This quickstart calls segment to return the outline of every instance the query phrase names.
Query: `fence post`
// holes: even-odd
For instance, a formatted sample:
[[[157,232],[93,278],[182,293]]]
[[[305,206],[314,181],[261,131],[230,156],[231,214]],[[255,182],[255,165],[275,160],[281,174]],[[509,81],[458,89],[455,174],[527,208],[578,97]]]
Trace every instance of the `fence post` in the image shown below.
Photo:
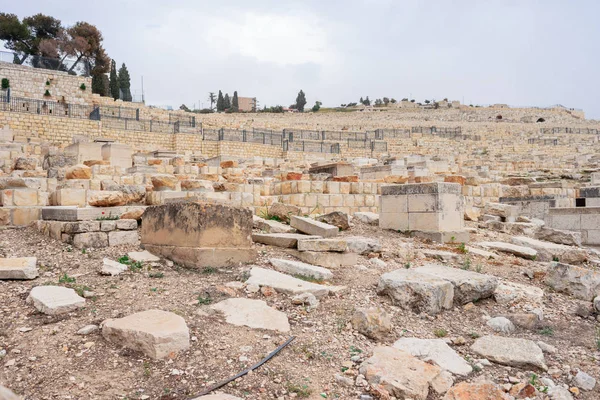
[[[195,128],[196,126],[196,119],[194,115],[192,118],[192,127]]]
[[[173,125],[173,129],[174,133],[179,133],[180,131],[180,126],[179,121],[176,121]]]
[[[138,107],[136,110],[136,120],[139,121],[139,115],[140,111]]]
[[[10,103],[11,92],[11,88],[9,87],[7,90],[7,103]]]

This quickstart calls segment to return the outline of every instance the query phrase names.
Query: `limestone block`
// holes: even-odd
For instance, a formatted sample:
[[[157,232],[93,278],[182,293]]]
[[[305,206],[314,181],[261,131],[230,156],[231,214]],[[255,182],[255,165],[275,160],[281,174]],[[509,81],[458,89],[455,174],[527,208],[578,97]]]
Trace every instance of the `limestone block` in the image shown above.
[[[339,231],[338,227],[314,220],[309,218],[296,216],[292,216],[290,220],[290,226],[294,227],[299,231],[311,235],[320,236],[326,238],[337,236]]]
[[[85,299],[77,295],[74,289],[58,286],[37,286],[32,289],[26,301],[30,304],[33,304],[36,309],[41,312],[48,315],[57,315],[70,312],[82,307],[85,305]]]
[[[0,280],[5,279],[12,279],[27,280],[34,279],[38,276],[37,259],[36,257],[25,257],[21,258],[0,258]]]

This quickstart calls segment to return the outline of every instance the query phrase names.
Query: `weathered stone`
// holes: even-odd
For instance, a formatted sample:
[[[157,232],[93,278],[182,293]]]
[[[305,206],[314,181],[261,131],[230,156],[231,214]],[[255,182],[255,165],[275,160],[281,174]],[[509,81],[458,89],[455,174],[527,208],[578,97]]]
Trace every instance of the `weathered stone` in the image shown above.
[[[487,298],[492,296],[497,286],[498,282],[497,278],[493,276],[465,270],[433,264],[429,264],[415,269],[414,271],[419,273],[426,274],[448,281],[454,286],[454,302],[459,305]]]
[[[498,258],[498,255],[494,253],[483,250],[478,248],[472,247],[467,246],[466,249],[469,254],[473,254],[479,256],[480,256],[486,259],[493,259]]]
[[[79,222],[68,222],[63,225],[63,233],[77,233],[96,232],[100,230],[100,221],[81,221]]]
[[[319,304],[320,303],[318,299],[311,293],[300,293],[302,294],[295,295],[292,299],[292,304],[297,305],[307,305],[311,308],[316,308]]]
[[[178,179],[173,175],[161,174],[156,175],[152,175],[151,180],[152,184],[155,191],[167,191],[167,190],[171,191],[176,190]]]
[[[382,248],[381,244],[379,240],[370,238],[354,236],[355,237],[345,237],[344,239],[346,242],[348,247],[348,251],[354,253],[365,255],[371,253],[377,253],[381,252]]]
[[[289,223],[291,216],[300,215],[302,214],[300,208],[296,206],[285,204],[280,203],[276,202],[271,205],[268,212],[272,216],[279,218],[280,221],[288,222]]]
[[[132,220],[141,220],[141,218],[145,210],[145,209],[140,208],[138,209],[134,209],[121,214],[120,219],[123,220],[131,219]]]
[[[71,180],[72,179],[92,179],[92,171],[90,167],[82,164],[79,164],[74,166],[68,167],[65,173],[65,179]]]
[[[15,160],[15,164],[14,169],[17,170],[35,170],[37,167],[38,163],[38,159],[34,157],[20,157]]]
[[[476,382],[472,383],[466,382],[462,382],[450,388],[442,400],[509,400],[510,398],[501,388],[501,387],[492,382]]]
[[[120,274],[123,272],[127,271],[128,267],[127,265],[111,260],[107,258],[103,258],[103,265],[100,271],[100,274],[105,275],[115,276]]]
[[[413,311],[418,313],[423,312],[431,314],[436,314],[440,312],[444,309],[450,309],[453,303],[454,289],[452,283],[428,274],[424,274],[413,270],[400,269],[381,275],[377,290],[378,294],[389,296],[394,304],[404,309]]]
[[[512,254],[516,256],[528,259],[536,259],[537,255],[537,251],[531,248],[527,247],[520,246],[508,243],[500,242],[480,242],[477,244],[486,248],[490,248],[502,252]]]
[[[339,211],[335,211],[330,213],[323,215],[317,217],[316,220],[330,225],[336,226],[340,231],[348,230],[350,226],[349,223],[349,217],[346,213]]]
[[[600,272],[582,267],[574,266],[561,263],[552,263],[547,270],[545,279],[545,283],[555,290],[569,294],[581,300],[592,301],[596,296],[600,295]]]
[[[37,259],[36,257],[24,257],[20,258],[0,258],[0,280],[16,279],[21,280],[27,280],[34,279],[38,276]]]
[[[250,277],[245,283],[249,285],[268,286],[273,288],[278,292],[284,293],[290,295],[294,295],[304,293],[311,293],[318,298],[328,295],[335,287],[321,285],[305,281],[279,272],[257,267],[253,267],[250,272]]]
[[[335,269],[345,266],[352,266],[358,264],[358,255],[354,253],[336,253],[328,252],[298,251],[290,250],[289,253],[304,262],[326,268]]]
[[[556,386],[552,387],[549,387],[548,391],[548,395],[549,395],[551,400],[571,400],[574,398],[573,397],[569,391],[569,390],[561,386]]]
[[[379,385],[391,395],[397,398],[411,398],[417,400],[426,400],[430,392],[430,387],[435,379],[439,376],[442,371],[439,367],[424,362],[404,351],[391,347],[375,347],[371,357],[361,364],[359,371],[371,385]]]
[[[113,231],[108,233],[109,246],[115,246],[127,244],[138,245],[140,242],[139,235],[136,229],[133,231]]]
[[[333,276],[333,273],[327,269],[298,261],[282,259],[269,259],[270,263],[279,271],[285,273],[296,276],[300,276],[320,281],[332,280]]]
[[[282,223],[275,220],[267,220],[255,215],[253,217],[253,227],[262,231],[266,233],[293,233],[297,231],[288,225]]]
[[[538,240],[527,237],[515,237],[511,239],[514,244],[531,248],[537,251],[537,260],[546,262],[555,261],[559,261],[568,264],[579,264],[585,262],[587,259],[587,252],[583,249],[575,247],[562,245]]]
[[[122,219],[124,220],[119,220],[115,221],[116,223],[116,228],[122,230],[132,230],[137,229],[138,225],[136,220],[130,219]]]
[[[122,195],[126,204],[139,203],[144,201],[146,196],[146,187],[143,185],[122,185],[118,184],[113,181],[109,180],[102,180],[102,190],[107,191],[113,191],[120,192]]]
[[[78,233],[73,235],[72,243],[74,247],[79,248],[99,248],[108,247],[109,243],[107,233],[103,232],[89,232],[87,233]]]
[[[534,330],[539,328],[541,324],[541,315],[534,313],[515,313],[511,314],[503,315],[512,322],[516,326],[526,329],[530,330]]]
[[[467,376],[472,372],[472,366],[459,355],[442,339],[401,338],[394,343],[393,347],[403,350],[425,362],[432,362],[444,369],[456,375]]]
[[[289,332],[290,326],[286,314],[269,307],[264,301],[241,298],[229,298],[210,307],[224,314],[228,323],[239,326],[247,326],[251,328],[273,330],[281,332]]]
[[[137,262],[156,262],[160,261],[160,258],[145,250],[143,251],[135,252],[131,252],[127,253],[128,256],[132,261]]]
[[[392,328],[391,317],[385,310],[377,307],[373,307],[366,309],[360,309],[356,310],[351,319],[351,322],[355,330],[368,337],[375,340],[382,340],[390,333]]]
[[[15,394],[9,389],[1,385],[0,386],[0,400],[21,400],[21,397],[20,397]]]
[[[99,327],[96,325],[90,324],[92,325],[87,325],[77,331],[78,336],[79,335],[84,335],[82,336],[88,335],[95,332],[99,330]]]
[[[211,181],[205,180],[186,179],[181,181],[181,190],[185,191],[204,192],[214,192],[213,184]]]
[[[324,238],[328,238],[337,236],[339,231],[338,227],[321,222],[305,217],[296,216],[292,216],[290,220],[290,226],[291,226],[301,232],[311,235],[320,236]]]
[[[256,252],[252,247],[251,235],[252,229],[252,215],[251,210],[219,204],[197,203],[189,203],[171,203],[159,206],[148,207],[144,213],[141,231],[141,242],[143,247],[152,253],[189,267],[221,267],[237,265],[241,262],[252,262],[256,257]]]
[[[456,253],[446,251],[431,249],[425,249],[421,252],[427,257],[435,259],[446,262],[454,263],[458,263],[460,260],[460,255]]]
[[[512,322],[508,319],[504,317],[496,317],[488,320],[486,324],[489,327],[494,331],[500,333],[509,334],[515,331],[515,327]]]
[[[525,339],[513,338],[509,338],[498,336],[484,336],[477,339],[470,349],[477,354],[489,360],[500,364],[518,367],[535,367],[547,370],[545,363],[543,352],[535,342]]]
[[[554,228],[543,227],[536,233],[535,238],[541,240],[549,242],[571,246],[576,246],[580,247],[582,245],[582,241],[581,232],[553,229]]]
[[[123,193],[118,191],[109,191],[91,190],[87,190],[87,202],[90,206],[99,207],[108,207],[121,206],[127,204],[127,201]]]
[[[576,375],[574,379],[574,382],[577,387],[586,391],[592,391],[594,388],[596,384],[596,379],[591,376],[588,374],[580,370]]]
[[[343,252],[347,251],[347,242],[343,239],[339,238],[332,238],[328,239],[305,239],[299,240],[297,246],[299,251],[305,251],[328,252]]]
[[[498,304],[502,304],[517,303],[522,302],[532,304],[541,304],[544,294],[543,290],[537,287],[533,286],[516,283],[508,281],[504,281],[499,283],[494,292],[494,298]]]
[[[39,311],[48,315],[57,315],[67,313],[79,309],[85,305],[85,299],[77,295],[74,289],[58,286],[37,286],[32,289],[27,299],[27,303],[32,304]]]
[[[371,212],[354,212],[353,217],[362,222],[371,225],[378,225],[379,223],[379,214]]]
[[[289,248],[296,248],[299,240],[314,239],[322,238],[318,236],[305,235],[297,233],[280,233],[258,234],[254,233],[252,236],[252,240],[257,243],[260,243],[278,247]]]
[[[183,318],[176,314],[160,310],[148,310],[130,315],[123,318],[105,320],[101,326],[103,337],[109,342],[141,352],[154,359],[158,359],[173,355],[189,347],[189,330]]]
[[[511,205],[507,204],[487,202],[484,207],[484,214],[498,216],[502,218],[504,222],[515,222],[518,215],[518,207]]]

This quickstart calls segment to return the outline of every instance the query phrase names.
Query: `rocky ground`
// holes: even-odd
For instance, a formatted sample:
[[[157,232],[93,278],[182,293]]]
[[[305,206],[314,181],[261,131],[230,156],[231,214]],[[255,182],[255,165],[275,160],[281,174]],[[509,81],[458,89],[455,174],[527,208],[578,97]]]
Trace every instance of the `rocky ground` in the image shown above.
[[[0,281],[0,383],[28,399],[186,399],[256,363],[291,336],[297,337],[291,344],[258,370],[220,390],[247,399],[333,398],[350,399],[369,396],[387,398],[385,393],[376,393],[359,372],[360,364],[370,357],[378,345],[392,346],[399,338],[443,339],[473,367],[469,376],[454,376],[454,383],[492,381],[513,394],[530,382],[534,388],[529,398],[574,399],[600,399],[600,389],[584,390],[580,381],[574,378],[580,370],[594,377],[600,376],[600,326],[589,304],[552,290],[542,282],[548,264],[499,253],[490,258],[463,251],[462,245],[439,245],[410,238],[398,232],[382,230],[355,220],[353,226],[341,236],[362,236],[381,240],[381,253],[360,256],[358,265],[334,269],[331,284],[347,289],[322,299],[316,308],[292,304],[291,297],[265,288],[256,292],[242,284],[248,277],[249,265],[231,269],[206,268],[199,270],[185,269],[165,260],[148,263],[115,277],[98,275],[105,257],[116,260],[139,247],[127,246],[80,250],[42,235],[32,228],[0,230],[0,257],[37,257],[41,276],[31,281]],[[490,298],[450,309],[434,316],[406,311],[393,305],[388,297],[377,295],[376,287],[382,274],[399,269],[412,269],[428,263],[440,263],[544,289],[544,295],[539,305],[527,300],[502,304]],[[191,347],[170,358],[155,360],[123,347],[107,342],[97,330],[85,335],[77,334],[81,328],[149,309],[170,311],[183,317],[190,329]],[[530,366],[510,367],[491,362],[474,353],[471,347],[477,339],[487,335],[496,335],[542,342],[547,370]],[[259,299],[287,315],[291,329],[289,333],[230,325],[210,306],[230,297]],[[60,316],[46,316],[25,301],[32,287],[49,284],[71,287],[86,298],[85,308]],[[391,331],[371,340],[353,328],[351,320],[358,309],[377,307],[391,316]],[[527,319],[511,333],[497,333],[486,323],[491,317],[516,314],[544,316],[542,320],[528,325]],[[270,258],[291,258],[287,251],[279,248],[256,244],[260,256],[256,265],[271,269]],[[510,241],[507,234],[477,229],[471,241]],[[444,250],[455,255],[442,261],[430,254],[429,250]],[[546,387],[565,386],[565,391],[548,391]],[[443,395],[430,394],[427,400],[442,399]]]

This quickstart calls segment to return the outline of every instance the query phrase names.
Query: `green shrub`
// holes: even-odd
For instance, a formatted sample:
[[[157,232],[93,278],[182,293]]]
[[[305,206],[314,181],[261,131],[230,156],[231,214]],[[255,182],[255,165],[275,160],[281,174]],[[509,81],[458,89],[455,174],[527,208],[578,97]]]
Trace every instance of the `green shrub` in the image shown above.
[[[48,89],[47,89],[44,94],[44,96],[48,97],[51,96],[51,95]]]
[[[82,83],[79,88],[83,91],[87,90],[86,89],[86,87],[85,83]]]
[[[4,89],[8,89],[10,86],[9,80],[6,78],[2,78],[1,84],[1,88]]]

